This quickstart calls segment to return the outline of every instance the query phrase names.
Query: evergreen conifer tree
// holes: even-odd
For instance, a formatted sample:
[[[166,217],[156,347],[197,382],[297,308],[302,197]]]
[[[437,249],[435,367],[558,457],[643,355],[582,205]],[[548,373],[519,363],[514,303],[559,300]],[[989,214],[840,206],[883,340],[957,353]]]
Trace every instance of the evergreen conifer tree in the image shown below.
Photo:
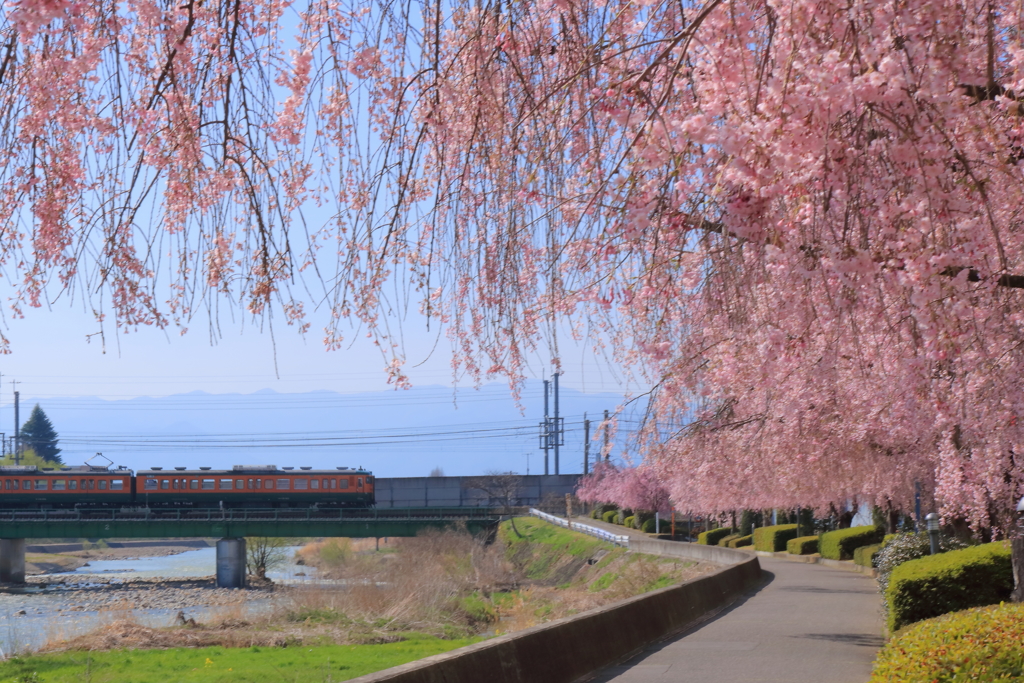
[[[50,420],[40,406],[36,404],[29,417],[20,430],[20,441],[23,448],[32,449],[45,460],[57,465],[63,464],[60,454],[61,449],[57,448],[58,436]]]

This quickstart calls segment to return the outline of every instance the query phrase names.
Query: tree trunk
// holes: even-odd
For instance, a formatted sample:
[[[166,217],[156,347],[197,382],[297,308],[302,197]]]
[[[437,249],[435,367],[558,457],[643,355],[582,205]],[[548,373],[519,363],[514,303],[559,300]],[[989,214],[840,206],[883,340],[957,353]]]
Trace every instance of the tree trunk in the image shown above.
[[[1012,602],[1024,602],[1024,534],[1024,530],[1019,530],[1017,534],[1011,539],[1011,553],[1015,587],[1011,597]]]

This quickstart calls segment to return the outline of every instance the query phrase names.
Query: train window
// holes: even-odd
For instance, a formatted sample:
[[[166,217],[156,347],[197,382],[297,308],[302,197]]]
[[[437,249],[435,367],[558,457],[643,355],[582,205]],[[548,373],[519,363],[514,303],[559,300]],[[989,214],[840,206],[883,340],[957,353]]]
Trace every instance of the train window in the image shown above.
[[[215,488],[216,480],[212,479],[202,479],[202,490],[211,490]]]
[[[71,490],[77,490],[78,486],[78,481],[73,479],[68,482],[70,491]]]
[[[35,490],[47,490],[48,486],[47,480],[43,479],[35,480]]]
[[[99,480],[99,489],[102,490],[106,490],[107,488],[107,484],[108,484],[107,480],[101,480],[103,479]]]
[[[154,478],[147,478],[144,483],[144,490],[156,490],[158,487],[158,481]]]
[[[345,489],[349,488],[349,482],[347,478],[343,478],[339,480],[341,489]]]
[[[5,490],[10,490],[11,488],[11,480],[7,479],[4,486]]]
[[[357,478],[357,486],[358,488],[362,488],[363,486],[363,479],[364,478],[361,477]]]
[[[256,479],[256,489],[261,489],[262,487],[262,480],[260,479]]]
[[[254,480],[250,478],[247,482],[248,486],[248,490],[249,488],[250,490],[254,488]]]
[[[294,481],[296,490],[304,490],[308,489],[308,479],[304,478],[296,478]]]
[[[110,486],[112,490],[124,490],[124,481],[119,479],[110,481]]]
[[[53,480],[53,490],[66,490],[66,480]]]
[[[323,488],[325,489],[332,488],[336,488],[336,481],[332,479],[331,480],[323,479]]]
[[[320,480],[315,478],[314,478],[310,480],[310,485],[311,489],[319,489],[320,484]]]
[[[373,479],[373,477],[372,476],[368,476],[367,475],[366,480],[367,485],[371,484]]]
[[[189,488],[195,490],[199,489],[199,481],[195,479],[191,479],[190,481],[189,479]]]
[[[232,479],[220,479],[219,484],[219,488],[222,490],[228,490],[232,488]]]
[[[172,481],[172,488],[175,489],[175,490],[179,488],[179,480],[175,479],[170,481]]]
[[[240,490],[245,488],[244,481],[245,480],[239,479],[235,481],[235,488]]]
[[[277,479],[277,483],[276,488],[279,490],[286,490],[290,488],[290,480],[285,478]]]
[[[20,480],[13,480],[13,490],[19,490]]]
[[[96,488],[96,480],[88,480],[89,482],[89,489],[91,490],[95,490]]]
[[[161,484],[160,488],[164,490],[168,490],[170,485],[170,481],[168,480],[161,480]]]

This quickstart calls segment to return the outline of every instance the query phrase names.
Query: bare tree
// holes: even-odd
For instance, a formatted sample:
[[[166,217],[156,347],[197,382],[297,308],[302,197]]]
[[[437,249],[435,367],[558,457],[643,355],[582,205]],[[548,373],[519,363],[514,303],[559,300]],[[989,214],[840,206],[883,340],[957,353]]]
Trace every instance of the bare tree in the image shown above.
[[[283,565],[287,562],[287,548],[290,544],[289,539],[273,537],[248,537],[246,541],[246,573],[261,579],[266,579],[266,572]]]
[[[468,490],[480,490],[488,496],[488,505],[500,508],[501,514],[509,516],[513,530],[517,536],[522,536],[514,524],[514,508],[519,505],[522,486],[522,475],[511,471],[503,472],[492,470],[487,472],[481,477],[475,477],[465,481],[464,488]]]

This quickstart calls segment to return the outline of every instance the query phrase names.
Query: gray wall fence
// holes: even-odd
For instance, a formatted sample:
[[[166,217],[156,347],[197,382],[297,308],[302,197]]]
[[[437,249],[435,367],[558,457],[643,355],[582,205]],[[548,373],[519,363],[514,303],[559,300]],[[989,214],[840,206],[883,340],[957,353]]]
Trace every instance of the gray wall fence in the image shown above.
[[[375,481],[376,505],[380,508],[429,507],[482,507],[503,505],[505,501],[478,487],[488,483],[488,476],[463,477],[447,476],[443,477],[378,478]],[[563,475],[520,475],[514,496],[513,505],[536,507],[553,507],[561,500],[563,511],[565,494],[573,494],[581,474]]]

